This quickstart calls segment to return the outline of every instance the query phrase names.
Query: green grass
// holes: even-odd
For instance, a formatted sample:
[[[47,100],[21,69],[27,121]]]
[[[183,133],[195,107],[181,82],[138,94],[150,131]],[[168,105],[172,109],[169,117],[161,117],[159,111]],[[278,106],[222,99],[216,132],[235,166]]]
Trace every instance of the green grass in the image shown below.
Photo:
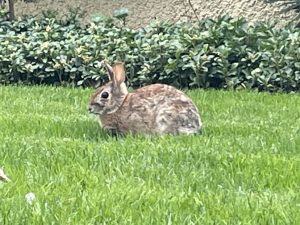
[[[32,225],[49,224],[208,224],[300,224],[300,96],[296,95],[221,91],[192,91],[188,92],[198,106],[205,126],[203,136],[156,137],[150,138],[129,136],[118,140],[107,135],[100,129],[95,117],[87,113],[87,104],[92,90],[42,87],[0,87],[0,163],[12,181],[8,183],[0,183],[0,224],[28,224]],[[32,206],[25,201],[25,195],[33,191],[37,197]]]

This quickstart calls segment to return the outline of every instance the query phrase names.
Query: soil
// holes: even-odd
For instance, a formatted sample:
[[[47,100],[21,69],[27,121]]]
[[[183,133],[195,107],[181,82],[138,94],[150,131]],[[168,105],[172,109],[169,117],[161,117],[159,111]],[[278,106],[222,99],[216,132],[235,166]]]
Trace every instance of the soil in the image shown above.
[[[159,0],[79,0],[36,0],[36,2],[26,3],[21,0],[18,0],[15,6],[16,16],[19,17],[26,14],[37,14],[46,9],[56,10],[62,15],[68,12],[68,7],[78,7],[87,12],[84,21],[88,21],[92,14],[112,15],[114,10],[124,7],[129,9],[129,15],[127,25],[130,27],[136,28],[144,26],[153,20],[169,20],[173,21],[184,20],[195,20],[196,18],[195,14],[188,3],[188,0],[167,0],[163,1]],[[296,14],[292,12],[286,13],[281,12],[282,8],[278,3],[267,3],[263,0],[190,0],[195,9],[199,18],[209,17],[214,18],[224,15],[228,15],[236,17],[244,16],[249,21],[274,20],[283,25],[290,21]]]

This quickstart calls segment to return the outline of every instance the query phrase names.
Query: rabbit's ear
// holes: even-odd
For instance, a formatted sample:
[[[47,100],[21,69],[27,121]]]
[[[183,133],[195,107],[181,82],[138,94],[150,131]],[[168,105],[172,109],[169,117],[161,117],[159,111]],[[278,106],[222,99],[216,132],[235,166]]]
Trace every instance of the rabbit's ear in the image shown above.
[[[113,81],[114,79],[114,73],[113,68],[109,65],[107,61],[104,60],[100,63],[105,67],[107,71],[109,76],[109,80]]]
[[[125,83],[125,68],[124,63],[115,63],[117,64],[113,65],[113,81],[117,86],[120,86],[124,81]]]
[[[125,83],[125,70],[124,63],[117,63],[115,64],[111,67],[106,60],[103,60],[102,63],[105,67],[109,75],[110,82],[111,81],[112,81],[114,85],[120,86],[124,81]]]

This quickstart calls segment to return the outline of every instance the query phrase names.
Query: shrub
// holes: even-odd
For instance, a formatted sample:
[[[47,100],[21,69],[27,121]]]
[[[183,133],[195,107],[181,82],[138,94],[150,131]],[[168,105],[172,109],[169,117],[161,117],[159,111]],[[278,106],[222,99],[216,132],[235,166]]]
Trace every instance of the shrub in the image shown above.
[[[205,18],[200,24],[178,23],[153,23],[143,29],[132,29],[115,25],[113,20],[109,18],[97,18],[87,25],[81,26],[77,17],[71,17],[61,21],[53,15],[46,14],[42,17],[27,17],[22,20],[12,22],[0,21],[0,83],[32,83],[61,84],[65,83],[84,86],[101,84],[107,79],[105,70],[100,67],[100,61],[105,58],[111,61],[125,61],[127,69],[127,81],[129,85],[135,87],[158,82],[170,84],[183,88],[254,88],[259,90],[278,91],[298,91],[300,87],[300,29],[291,27],[276,29],[273,23],[261,22],[253,25],[241,18],[221,17],[215,20]]]

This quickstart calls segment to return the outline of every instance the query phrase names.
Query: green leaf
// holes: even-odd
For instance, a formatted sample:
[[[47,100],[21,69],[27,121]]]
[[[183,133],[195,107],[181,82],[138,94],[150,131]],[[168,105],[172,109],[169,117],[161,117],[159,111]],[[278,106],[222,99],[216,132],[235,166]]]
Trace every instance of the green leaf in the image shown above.
[[[83,84],[84,80],[81,80],[77,82],[77,85],[80,86]]]
[[[113,16],[118,19],[122,19],[127,17],[129,14],[129,12],[127,8],[122,8],[118,9],[113,12]]]
[[[300,69],[300,62],[297,62],[294,64],[297,69]]]

